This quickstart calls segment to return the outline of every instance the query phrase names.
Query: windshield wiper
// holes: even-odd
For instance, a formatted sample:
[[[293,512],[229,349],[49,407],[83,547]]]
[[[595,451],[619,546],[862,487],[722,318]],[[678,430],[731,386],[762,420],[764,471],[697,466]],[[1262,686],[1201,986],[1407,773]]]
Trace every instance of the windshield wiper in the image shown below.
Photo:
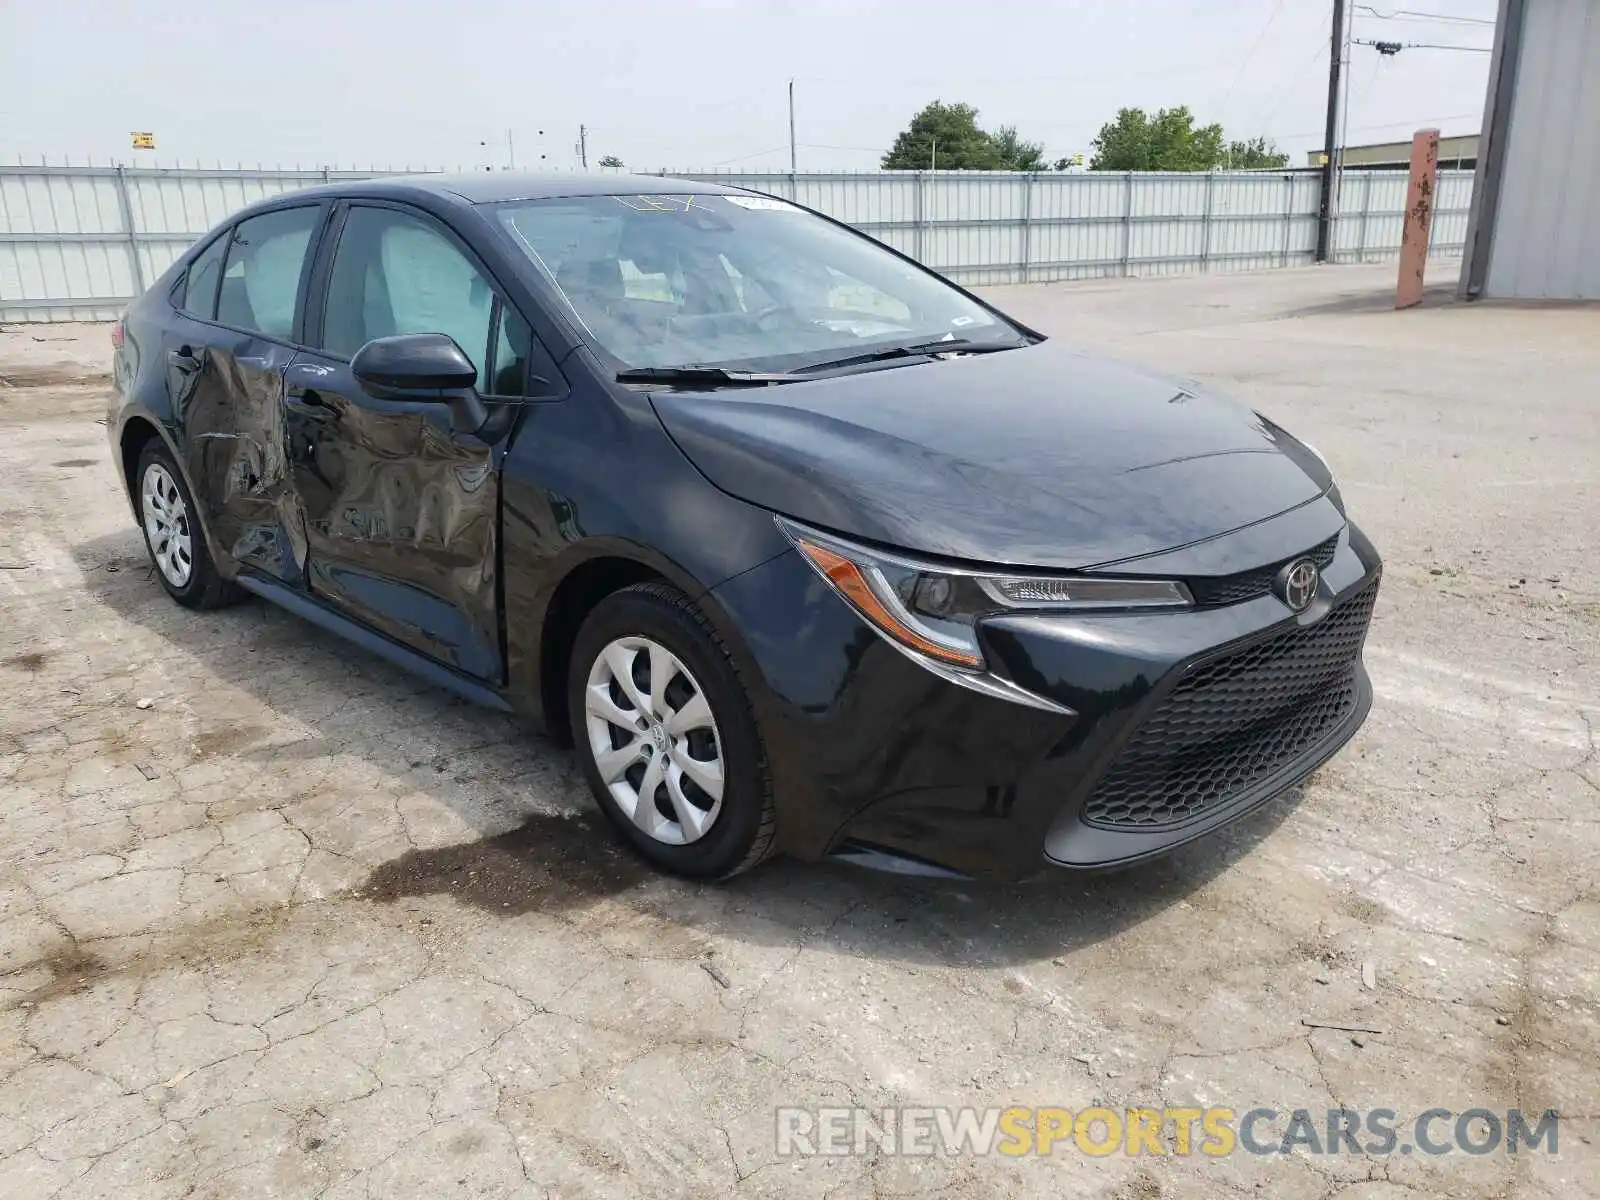
[[[898,358],[925,357],[948,353],[981,354],[1015,349],[1027,344],[1026,342],[1011,343],[975,342],[963,339],[946,338],[888,348],[806,365],[798,370],[808,373]]]
[[[668,383],[714,387],[763,386],[802,381],[806,376],[780,372],[755,372],[732,370],[719,367],[686,365],[682,366],[656,366],[629,368],[619,372],[615,377],[619,383]]]
[[[901,358],[927,357],[946,353],[981,354],[1019,348],[1027,342],[1012,343],[976,342],[962,339],[946,338],[888,348],[806,365],[793,372],[760,372],[736,370],[721,367],[689,364],[678,366],[648,366],[623,369],[614,377],[621,383],[666,383],[708,387],[739,387],[764,386],[804,381],[821,371]]]

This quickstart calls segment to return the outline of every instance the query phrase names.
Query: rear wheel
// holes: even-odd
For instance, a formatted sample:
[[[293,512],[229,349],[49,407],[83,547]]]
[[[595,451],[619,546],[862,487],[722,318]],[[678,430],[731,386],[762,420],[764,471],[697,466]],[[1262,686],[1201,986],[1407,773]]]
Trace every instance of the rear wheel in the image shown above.
[[[241,598],[243,592],[217,573],[189,492],[180,471],[164,444],[153,437],[140,453],[135,472],[135,489],[142,532],[159,580],[170,596],[183,606],[200,609],[216,608]]]
[[[646,858],[668,871],[700,879],[724,878],[754,866],[771,854],[775,839],[774,803],[764,750],[749,698],[733,663],[710,623],[681,593],[662,583],[629,586],[601,601],[588,616],[575,639],[569,673],[568,700],[574,742],[596,800],[611,821]]]

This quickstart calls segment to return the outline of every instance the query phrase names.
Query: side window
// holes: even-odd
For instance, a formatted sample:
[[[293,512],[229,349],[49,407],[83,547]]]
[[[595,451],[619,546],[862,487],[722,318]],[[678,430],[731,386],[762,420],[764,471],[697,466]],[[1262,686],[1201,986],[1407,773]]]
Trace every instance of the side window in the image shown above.
[[[217,287],[223,255],[229,240],[228,233],[215,238],[190,265],[186,274],[185,289],[181,309],[192,316],[209,321],[215,318]]]
[[[532,339],[531,328],[509,305],[501,305],[495,341],[492,394],[503,396],[522,396],[529,393],[527,386],[529,351]]]
[[[217,321],[241,329],[253,330],[271,338],[288,339],[292,336],[298,291],[308,246],[322,211],[320,207],[309,206],[271,212],[239,223],[230,240],[218,298],[216,315]]]
[[[357,206],[349,211],[330,270],[322,346],[332,353],[349,356],[373,338],[414,333],[443,333],[451,336],[479,369],[478,390],[491,393],[488,366],[494,295],[486,279],[443,233],[423,220],[395,210]]]

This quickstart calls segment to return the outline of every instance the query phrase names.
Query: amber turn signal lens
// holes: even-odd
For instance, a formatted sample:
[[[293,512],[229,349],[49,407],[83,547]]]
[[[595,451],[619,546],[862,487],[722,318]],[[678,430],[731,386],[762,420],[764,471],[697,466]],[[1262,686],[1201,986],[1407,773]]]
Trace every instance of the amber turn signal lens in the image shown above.
[[[801,538],[796,540],[796,545],[835,588],[860,611],[865,618],[894,640],[928,657],[968,669],[981,669],[984,664],[981,658],[942,645],[924,636],[895,614],[880,598],[856,564],[843,556]]]

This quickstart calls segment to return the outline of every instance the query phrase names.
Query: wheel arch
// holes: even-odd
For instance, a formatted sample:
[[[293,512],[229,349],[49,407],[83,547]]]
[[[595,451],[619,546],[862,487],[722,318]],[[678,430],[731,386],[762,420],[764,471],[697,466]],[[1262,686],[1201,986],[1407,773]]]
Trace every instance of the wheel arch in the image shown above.
[[[527,661],[521,674],[528,684],[529,697],[541,710],[546,733],[561,745],[570,745],[571,737],[567,698],[567,687],[573,643],[585,619],[604,598],[637,583],[664,582],[682,592],[712,623],[746,679],[760,679],[759,669],[734,623],[706,586],[675,563],[645,546],[608,541],[581,549],[559,574],[538,614],[536,643],[527,647]],[[519,620],[514,610],[507,613],[508,624]]]
[[[538,641],[538,696],[548,734],[564,747],[572,742],[566,693],[573,642],[586,617],[604,598],[634,584],[652,581],[669,581],[665,575],[638,559],[608,554],[584,559],[572,567],[554,588],[544,611]]]
[[[171,444],[162,436],[158,423],[142,415],[135,414],[128,417],[123,424],[119,434],[119,458],[118,462],[125,491],[137,514],[137,503],[135,495],[135,474],[139,457],[146,445],[152,440],[162,441],[171,452]]]
[[[124,485],[125,493],[136,521],[142,521],[135,478],[139,457],[150,442],[155,441],[163,446],[171,458],[193,500],[193,513],[207,542],[214,563],[224,578],[231,578],[236,568],[232,559],[218,548],[213,532],[211,517],[202,504],[188,473],[186,460],[175,441],[171,427],[142,408],[128,411],[122,420],[117,439],[117,463]]]

